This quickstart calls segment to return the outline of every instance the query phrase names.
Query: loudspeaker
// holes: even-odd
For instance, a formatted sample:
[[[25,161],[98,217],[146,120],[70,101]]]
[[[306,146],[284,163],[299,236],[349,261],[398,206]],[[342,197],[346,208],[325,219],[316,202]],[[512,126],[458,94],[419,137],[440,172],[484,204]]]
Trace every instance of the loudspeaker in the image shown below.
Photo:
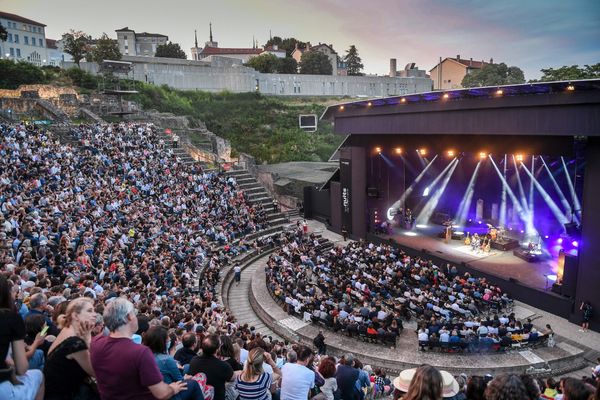
[[[566,234],[572,237],[576,237],[575,238],[579,237],[579,228],[576,223],[572,222],[564,224]]]
[[[568,297],[575,298],[577,282],[578,274],[578,258],[565,252],[564,259],[564,268],[562,286],[562,294]]]
[[[303,197],[304,218],[312,218],[312,214],[313,214],[311,196],[313,188],[310,186],[305,186],[303,189],[304,199]]]
[[[371,187],[367,189],[367,193],[368,197],[372,197],[376,198],[379,197],[379,192],[377,188]]]

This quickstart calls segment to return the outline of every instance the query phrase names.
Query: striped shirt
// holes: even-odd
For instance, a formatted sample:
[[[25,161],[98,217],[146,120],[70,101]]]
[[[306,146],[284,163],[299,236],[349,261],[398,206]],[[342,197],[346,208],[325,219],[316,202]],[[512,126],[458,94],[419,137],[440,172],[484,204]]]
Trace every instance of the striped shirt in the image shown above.
[[[253,382],[246,382],[241,379],[241,375],[236,378],[236,388],[238,391],[240,400],[267,400],[271,398],[269,392],[272,382],[272,378],[269,373],[263,372],[257,380]]]

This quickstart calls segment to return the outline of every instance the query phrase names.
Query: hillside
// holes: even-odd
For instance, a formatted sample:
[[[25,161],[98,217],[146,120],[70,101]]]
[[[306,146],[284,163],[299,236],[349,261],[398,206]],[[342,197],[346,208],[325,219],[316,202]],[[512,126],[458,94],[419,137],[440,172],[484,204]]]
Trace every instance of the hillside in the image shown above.
[[[292,161],[326,161],[344,137],[332,134],[332,125],[328,122],[320,122],[316,133],[306,133],[298,128],[298,115],[303,114],[314,114],[321,115],[327,104],[326,99],[306,98],[288,98],[265,96],[258,93],[212,93],[196,91],[182,91],[142,83],[138,88],[140,94],[132,98],[146,108],[190,117],[193,126],[201,120],[211,132],[230,140],[234,152],[243,152],[253,155],[260,162],[274,163]]]

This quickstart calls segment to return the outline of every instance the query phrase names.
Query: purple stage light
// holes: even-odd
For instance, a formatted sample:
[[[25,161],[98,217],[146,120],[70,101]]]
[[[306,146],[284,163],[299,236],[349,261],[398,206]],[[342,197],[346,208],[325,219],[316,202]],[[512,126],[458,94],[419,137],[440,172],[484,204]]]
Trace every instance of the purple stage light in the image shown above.
[[[550,237],[547,235],[545,235],[545,239],[548,239]]]
[[[563,238],[558,238],[557,241],[558,244],[562,244],[563,242]]]
[[[579,244],[578,241],[572,241],[572,243],[571,243],[573,247],[578,248]]]
[[[478,221],[478,224],[482,224],[482,221]]]

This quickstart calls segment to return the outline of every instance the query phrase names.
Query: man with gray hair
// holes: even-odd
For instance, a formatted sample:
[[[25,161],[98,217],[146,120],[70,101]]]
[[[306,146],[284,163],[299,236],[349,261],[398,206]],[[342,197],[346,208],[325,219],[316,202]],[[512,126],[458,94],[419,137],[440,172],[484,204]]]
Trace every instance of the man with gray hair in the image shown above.
[[[106,307],[103,315],[105,325],[110,332],[108,336],[97,335],[93,338],[90,351],[91,362],[96,375],[98,388],[102,399],[111,399],[149,398],[168,399],[187,389],[187,383],[177,381],[170,384],[165,383],[151,351],[148,347],[140,345],[134,343],[131,338],[138,328],[138,322],[134,305],[124,298],[117,298],[109,303]]]
[[[31,315],[41,315],[44,317],[45,323],[48,327],[48,334],[55,336],[59,334],[59,330],[48,315],[47,312],[49,307],[48,304],[48,300],[46,295],[42,293],[36,293],[30,297],[29,304],[29,312],[25,315],[25,319],[26,318]]]
[[[358,378],[359,372],[357,368],[353,368],[354,361],[354,357],[352,353],[345,354],[336,371],[336,375],[335,375],[339,391],[341,400],[351,400],[355,398],[355,384]]]

